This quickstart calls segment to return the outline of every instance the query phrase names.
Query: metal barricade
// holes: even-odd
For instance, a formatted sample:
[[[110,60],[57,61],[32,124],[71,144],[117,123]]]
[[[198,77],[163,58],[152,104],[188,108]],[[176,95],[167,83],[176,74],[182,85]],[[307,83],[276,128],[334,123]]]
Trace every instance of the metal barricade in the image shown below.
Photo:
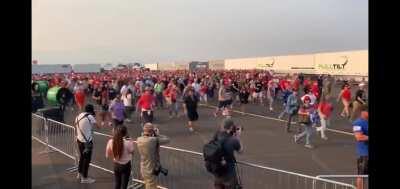
[[[163,167],[169,170],[167,177],[161,174],[158,178],[159,188],[183,189],[185,188],[196,189],[213,188],[214,177],[206,171],[202,154],[197,152],[165,146],[161,146],[160,151],[161,163]],[[301,174],[277,169],[244,162],[238,162],[238,173],[241,178],[243,188],[263,188],[296,189],[355,189],[354,185],[348,184],[341,182]],[[74,160],[78,160],[75,132],[75,127],[33,114],[32,115],[32,138],[61,153]],[[100,152],[101,156],[93,156],[91,166],[113,174],[113,166],[112,161],[105,158],[105,150],[107,142],[112,136],[104,133],[94,132],[94,150]],[[132,181],[139,183],[143,183],[140,171],[140,157],[136,150],[132,160]],[[99,149],[95,146],[101,146]]]
[[[368,183],[369,185],[368,175],[318,175],[317,178],[322,178],[336,181],[345,183],[350,184],[354,186],[358,189],[367,189],[369,188]],[[361,185],[359,186],[356,185]]]

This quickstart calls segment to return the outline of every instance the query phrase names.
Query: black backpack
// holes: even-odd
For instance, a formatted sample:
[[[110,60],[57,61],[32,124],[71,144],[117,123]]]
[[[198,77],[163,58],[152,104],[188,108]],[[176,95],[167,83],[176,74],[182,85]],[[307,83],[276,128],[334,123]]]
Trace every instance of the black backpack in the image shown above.
[[[205,166],[208,172],[209,172],[215,175],[220,176],[224,175],[227,171],[227,165],[222,163],[225,153],[223,147],[223,146],[225,142],[229,137],[227,137],[223,139],[218,140],[217,136],[215,136],[210,142],[204,145],[203,150],[203,155],[205,162]]]

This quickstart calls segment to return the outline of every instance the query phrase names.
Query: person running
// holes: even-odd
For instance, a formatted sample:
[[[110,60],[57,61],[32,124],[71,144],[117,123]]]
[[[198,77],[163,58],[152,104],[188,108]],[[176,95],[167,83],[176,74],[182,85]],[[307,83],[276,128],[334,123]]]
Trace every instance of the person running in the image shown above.
[[[101,126],[104,126],[106,121],[107,123],[108,121],[108,126],[112,126],[111,117],[109,110],[109,104],[110,100],[109,99],[109,95],[108,86],[106,85],[104,85],[102,89],[101,96],[101,110],[100,114]]]
[[[351,116],[351,118],[350,118],[352,121],[355,120],[356,116],[360,114],[361,111],[366,105],[367,104],[365,96],[365,92],[364,88],[365,84],[364,83],[360,83],[359,85],[359,89],[356,92],[355,96],[355,100],[353,102],[353,106]]]
[[[313,114],[314,108],[311,104],[311,100],[310,97],[306,96],[305,98],[304,96],[303,104],[300,108],[299,113],[298,111],[299,117],[299,121],[305,128],[305,129],[302,133],[294,135],[294,139],[295,143],[296,143],[305,136],[306,138],[305,147],[308,148],[313,148],[312,144],[311,146],[311,141],[312,129],[311,114]]]
[[[263,104],[263,97],[262,90],[263,86],[261,81],[257,79],[255,82],[254,100],[254,102],[258,100],[259,100],[260,104]]]
[[[321,138],[325,140],[329,139],[328,138],[325,133],[326,129],[326,128],[330,126],[330,117],[333,110],[333,106],[332,105],[329,101],[329,96],[325,96],[321,98],[321,102],[319,104],[318,111],[321,123],[321,127],[316,129],[321,132]]]
[[[286,111],[286,106],[288,97],[292,94],[292,90],[290,86],[288,86],[282,91],[283,101],[283,110],[278,117],[280,119],[285,115],[283,114],[288,113],[288,111]]]
[[[174,84],[172,83],[170,83],[167,88],[164,92],[164,94],[167,104],[169,108],[169,118],[172,119],[174,115],[174,113],[177,118],[178,116],[178,108],[176,107],[177,105],[177,90]]]
[[[137,103],[137,107],[138,113],[140,109],[140,117],[143,118],[143,123],[152,123],[154,118],[153,115],[153,107],[155,103],[155,99],[153,95],[151,93],[151,88],[146,86],[144,94],[140,97]]]
[[[122,96],[122,98],[124,106],[124,113],[127,122],[131,122],[132,112],[134,111],[134,107],[132,103],[133,99],[132,101],[133,95],[131,89],[127,89],[125,93]]]
[[[275,97],[276,91],[275,93],[276,87],[276,85],[274,81],[272,80],[270,80],[268,84],[268,86],[266,96],[269,106],[269,110],[272,111],[273,111],[273,104]]]
[[[230,85],[228,84],[224,85],[222,82],[222,86],[220,88],[218,96],[219,102],[218,106],[216,110],[216,112],[214,112],[214,116],[217,117],[219,112],[222,111],[228,106],[232,105],[232,94],[230,90]]]
[[[349,109],[350,107],[351,93],[349,84],[345,84],[343,87],[343,88],[339,94],[337,101],[339,102],[341,99],[343,106],[344,106],[342,111],[340,115],[340,116],[348,118],[350,118],[350,111]]]
[[[197,112],[197,108],[199,100],[198,98],[194,93],[193,89],[189,89],[187,92],[187,96],[184,97],[184,101],[183,106],[185,114],[187,115],[189,120],[188,123],[189,130],[192,132],[194,131],[193,126],[193,122],[197,121],[199,116]]]
[[[200,101],[205,102],[203,103],[208,104],[208,100],[207,96],[208,96],[207,94],[208,88],[207,84],[203,81],[201,84],[200,91]]]
[[[110,109],[112,118],[114,123],[114,127],[119,126],[123,124],[125,118],[124,114],[124,110],[125,110],[123,101],[121,99],[121,95],[119,94],[117,94],[116,98],[111,102]]]
[[[56,96],[57,101],[60,103],[60,107],[61,111],[65,112],[66,107],[70,102],[73,97],[73,95],[71,91],[70,91],[68,87],[68,83],[66,81],[62,81],[64,82],[61,82],[61,89],[60,87],[59,91]]]
[[[357,165],[358,175],[367,175],[368,173],[368,157],[369,151],[368,146],[369,142],[368,127],[368,111],[366,110],[362,110],[360,118],[359,118],[352,123],[353,127],[354,136],[355,136],[357,143],[356,150],[357,148]],[[361,178],[357,178],[357,189],[363,189],[363,179]]]
[[[106,148],[106,159],[112,158],[114,165],[114,181],[115,179],[114,189],[127,189],[131,172],[131,166],[132,168],[131,162],[134,151],[134,144],[132,140],[128,136],[127,128],[124,126],[120,126],[122,127],[117,127],[113,129],[113,138],[108,141]]]
[[[154,87],[154,89],[156,96],[156,104],[157,108],[163,108],[164,106],[164,98],[163,94],[164,88],[164,84],[160,81],[162,80],[158,80]]]
[[[78,108],[79,111],[83,111],[84,105],[85,107],[85,102],[86,94],[83,88],[84,87],[78,86],[77,90],[74,95],[76,104],[77,104]]]
[[[285,108],[285,113],[287,113],[289,115],[288,118],[286,130],[288,132],[290,132],[291,121],[294,116],[297,115],[300,105],[300,101],[298,95],[298,93],[295,89],[290,96],[289,94]],[[281,117],[281,114],[279,119],[281,119],[283,115]]]
[[[248,104],[249,100],[249,98],[250,94],[247,88],[243,86],[240,90],[239,95],[240,105],[240,109],[242,113],[243,115],[245,111],[245,106]]]

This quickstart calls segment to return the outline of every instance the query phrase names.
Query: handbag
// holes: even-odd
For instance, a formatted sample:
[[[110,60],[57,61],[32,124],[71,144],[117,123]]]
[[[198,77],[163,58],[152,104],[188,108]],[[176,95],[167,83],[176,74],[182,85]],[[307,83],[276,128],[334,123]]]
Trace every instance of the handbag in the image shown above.
[[[93,144],[92,142],[87,140],[86,136],[84,135],[82,130],[80,128],[79,123],[82,119],[87,118],[90,123],[90,119],[88,117],[89,114],[85,114],[83,117],[76,122],[77,126],[77,127],[80,131],[82,135],[85,140],[83,154],[87,154],[91,152],[93,148]]]

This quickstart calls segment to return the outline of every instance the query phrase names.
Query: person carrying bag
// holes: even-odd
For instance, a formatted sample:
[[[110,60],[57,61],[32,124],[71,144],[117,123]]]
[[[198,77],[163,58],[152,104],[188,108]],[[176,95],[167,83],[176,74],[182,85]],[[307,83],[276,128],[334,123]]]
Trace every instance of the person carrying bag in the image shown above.
[[[79,160],[78,171],[77,179],[80,179],[80,182],[86,184],[94,183],[96,181],[93,179],[88,177],[88,171],[93,149],[93,138],[92,134],[93,130],[93,126],[97,126],[96,121],[94,117],[95,114],[93,105],[89,104],[85,106],[85,112],[83,112],[76,117],[75,122],[76,129],[77,133],[77,142],[80,156]]]

